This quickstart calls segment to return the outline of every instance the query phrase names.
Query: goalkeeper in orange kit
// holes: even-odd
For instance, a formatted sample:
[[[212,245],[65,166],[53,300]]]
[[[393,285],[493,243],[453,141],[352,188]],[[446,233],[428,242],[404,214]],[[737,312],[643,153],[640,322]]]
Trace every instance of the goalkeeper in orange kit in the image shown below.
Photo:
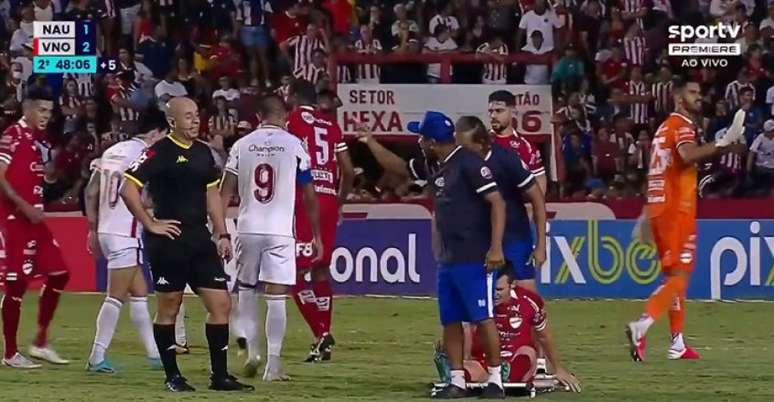
[[[645,335],[649,327],[667,311],[669,316],[672,340],[668,355],[668,359],[699,359],[699,354],[685,343],[683,337],[686,290],[695,260],[696,238],[697,172],[695,164],[730,150],[734,143],[743,141],[745,112],[739,109],[725,135],[713,142],[702,145],[697,145],[695,122],[700,113],[702,97],[699,83],[694,81],[685,82],[678,80],[673,85],[676,110],[658,128],[653,141],[648,175],[647,204],[634,232],[646,240],[651,240],[656,244],[665,281],[651,295],[646,303],[645,312],[639,319],[628,324],[626,329],[632,360],[643,361],[645,353]]]

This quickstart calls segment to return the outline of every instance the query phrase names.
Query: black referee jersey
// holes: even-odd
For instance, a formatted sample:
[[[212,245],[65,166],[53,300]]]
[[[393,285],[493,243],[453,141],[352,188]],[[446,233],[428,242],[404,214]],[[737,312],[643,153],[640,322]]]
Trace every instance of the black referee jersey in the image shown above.
[[[219,185],[220,175],[209,147],[201,141],[196,140],[190,145],[184,144],[168,136],[150,147],[125,173],[125,177],[141,187],[147,186],[154,203],[154,217],[160,219],[172,219],[180,221],[182,226],[196,226],[207,227],[207,188]]]

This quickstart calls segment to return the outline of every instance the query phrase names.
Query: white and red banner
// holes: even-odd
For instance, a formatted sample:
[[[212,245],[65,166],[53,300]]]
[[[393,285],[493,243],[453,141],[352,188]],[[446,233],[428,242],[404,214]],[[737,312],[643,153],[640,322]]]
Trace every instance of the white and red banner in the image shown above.
[[[406,127],[410,121],[421,121],[425,112],[429,110],[442,112],[454,120],[465,115],[473,115],[478,117],[488,126],[490,121],[487,115],[488,95],[496,90],[510,90],[516,97],[516,104],[518,128],[520,133],[531,135],[553,135],[553,127],[551,123],[553,106],[550,86],[536,85],[481,85],[449,84],[439,85],[405,84],[383,85],[339,84],[337,88],[339,97],[343,104],[339,109],[338,120],[345,134],[356,134],[356,123],[361,122],[369,126],[375,135],[388,136],[404,136],[409,134]]]

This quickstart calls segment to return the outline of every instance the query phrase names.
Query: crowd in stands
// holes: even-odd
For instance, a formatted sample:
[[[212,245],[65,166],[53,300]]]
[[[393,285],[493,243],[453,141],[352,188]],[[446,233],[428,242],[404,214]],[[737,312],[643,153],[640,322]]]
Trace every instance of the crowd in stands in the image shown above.
[[[676,73],[700,80],[705,95],[702,121],[698,122],[701,141],[710,141],[727,126],[737,107],[747,110],[747,145],[702,167],[701,192],[703,197],[770,196],[774,179],[774,33],[774,0],[201,0],[0,0],[0,129],[17,119],[26,86],[49,85],[57,98],[57,119],[49,131],[49,150],[45,169],[46,199],[54,204],[73,205],[89,175],[89,163],[110,145],[138,132],[142,118],[155,109],[163,111],[168,98],[186,95],[196,100],[202,112],[202,136],[222,163],[230,144],[259,124],[254,105],[261,95],[272,91],[286,97],[290,81],[299,77],[315,83],[331,113],[335,113],[335,83],[435,83],[441,80],[440,64],[414,63],[335,65],[328,60],[341,52],[406,54],[462,52],[478,55],[482,63],[453,65],[453,83],[552,85],[562,161],[559,184],[552,186],[551,196],[594,199],[637,196],[642,193],[652,135],[672,108],[670,80]],[[35,75],[31,66],[33,21],[91,20],[97,30],[97,55],[117,57],[120,65],[116,74]],[[740,27],[738,37],[716,40],[739,43],[744,55],[725,59],[729,64],[715,68],[683,67],[685,59],[666,56],[669,24],[714,25],[719,22]],[[416,187],[384,177],[365,147],[355,141],[351,149],[360,174],[355,199],[397,199],[416,196]],[[554,63],[503,63],[505,56],[519,52],[554,55]],[[387,144],[406,158],[418,152],[414,143]]]

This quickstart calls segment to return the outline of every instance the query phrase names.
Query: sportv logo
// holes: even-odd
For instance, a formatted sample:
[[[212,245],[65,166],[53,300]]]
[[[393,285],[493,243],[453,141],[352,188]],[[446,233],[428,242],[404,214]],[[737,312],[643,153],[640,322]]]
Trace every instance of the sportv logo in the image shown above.
[[[696,27],[689,25],[671,25],[668,29],[670,39],[679,39],[680,43],[669,43],[668,48],[668,56],[694,57],[715,57],[742,56],[741,43],[718,43],[718,39],[731,42],[738,37],[742,27],[737,24],[730,25],[726,24],[717,25],[701,25]],[[724,67],[728,65],[728,61],[724,59],[687,59],[682,62],[683,67]],[[707,39],[713,43],[705,43]],[[697,39],[700,39],[699,43],[695,43]]]
[[[395,247],[388,247],[378,255],[373,247],[364,247],[359,249],[353,257],[353,252],[344,247],[337,247],[332,254],[331,276],[334,281],[341,283],[352,281],[354,275],[354,282],[361,283],[365,282],[372,283],[378,283],[382,281],[392,284],[397,283],[420,283],[420,275],[417,270],[416,233],[409,233],[407,237],[407,253],[405,254],[399,249]],[[368,277],[364,279],[364,270],[368,268]]]
[[[740,285],[745,277],[749,268],[749,286],[761,287],[761,263],[763,259],[761,248],[761,238],[765,243],[770,257],[774,257],[774,237],[767,236],[761,237],[756,235],[760,234],[761,226],[760,222],[752,221],[749,227],[750,234],[749,241],[746,248],[741,240],[735,237],[727,236],[720,239],[715,243],[710,253],[710,299],[722,299],[722,288]],[[721,261],[726,253],[732,254],[736,262],[733,270],[722,275],[722,266]],[[774,265],[769,270],[764,286],[774,286]]]

